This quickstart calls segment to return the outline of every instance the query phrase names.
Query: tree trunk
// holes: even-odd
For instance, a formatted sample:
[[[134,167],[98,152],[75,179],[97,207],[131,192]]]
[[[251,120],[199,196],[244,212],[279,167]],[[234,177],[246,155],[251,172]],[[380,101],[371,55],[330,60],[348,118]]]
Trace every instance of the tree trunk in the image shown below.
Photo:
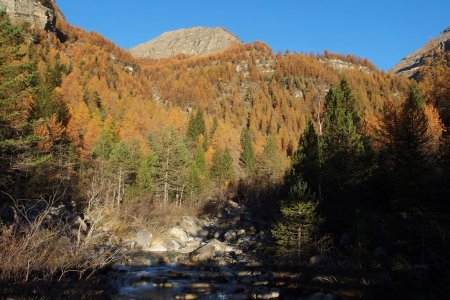
[[[168,194],[169,182],[168,184],[169,176],[169,162],[170,150],[170,146],[168,146],[167,149],[167,153],[165,171],[164,190],[164,206],[166,206],[168,202],[169,195]]]
[[[119,176],[118,189],[117,202],[117,206],[118,210],[120,210],[120,206],[122,199],[122,169],[120,166],[119,171]]]

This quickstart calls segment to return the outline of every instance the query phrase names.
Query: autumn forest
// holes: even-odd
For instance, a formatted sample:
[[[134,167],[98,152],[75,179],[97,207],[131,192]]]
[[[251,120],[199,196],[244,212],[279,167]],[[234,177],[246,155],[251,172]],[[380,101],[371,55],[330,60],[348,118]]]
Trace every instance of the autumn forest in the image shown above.
[[[12,22],[4,11],[0,13],[0,273],[1,287],[44,279],[54,282],[74,273],[80,279],[109,268],[127,255],[122,245],[132,233],[146,226],[156,237],[188,215],[194,217],[217,216],[230,200],[248,209],[270,236],[259,253],[273,266],[295,270],[305,268],[313,257],[324,259],[340,269],[389,273],[395,283],[388,287],[389,296],[414,295],[421,299],[434,299],[449,294],[450,170],[450,53],[437,47],[420,68],[418,78],[414,80],[378,70],[368,59],[333,53],[274,53],[265,43],[236,44],[221,52],[205,56],[180,55],[161,59],[137,58],[96,33],[77,28],[59,18],[56,24],[58,35]],[[90,227],[86,230],[80,225],[73,230],[77,218]],[[298,291],[287,288],[284,297],[293,296]],[[370,292],[377,295],[381,288],[375,284]],[[346,66],[337,69],[336,61]]]

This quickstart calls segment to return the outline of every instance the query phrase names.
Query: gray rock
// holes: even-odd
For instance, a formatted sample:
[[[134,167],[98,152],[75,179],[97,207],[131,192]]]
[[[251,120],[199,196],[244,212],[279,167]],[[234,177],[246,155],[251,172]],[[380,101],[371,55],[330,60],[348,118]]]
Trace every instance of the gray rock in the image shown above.
[[[203,229],[203,227],[199,224],[198,220],[192,217],[186,216],[184,216],[179,224],[180,227],[187,233],[192,236],[197,237],[199,234]]]
[[[191,260],[194,261],[203,261],[208,260],[212,258],[217,254],[229,253],[236,250],[233,247],[226,245],[215,239],[214,239],[210,241],[210,242],[203,246],[190,253]]]
[[[150,252],[166,252],[168,251],[168,247],[167,246],[164,242],[160,241],[158,241],[154,243],[153,242],[152,246],[147,249],[143,249]]]
[[[160,36],[154,39],[130,49],[131,54],[136,57],[159,58],[174,56],[179,54],[194,55],[206,55],[218,52],[224,50],[234,43],[241,43],[241,41],[235,36],[222,28],[195,27],[193,28],[176,30],[164,33]]]
[[[227,231],[224,235],[224,240],[227,242],[232,242],[236,241],[237,237],[237,235],[235,231],[234,230],[231,230]]]
[[[244,235],[245,235],[246,232],[245,229],[238,229],[236,233],[238,237],[240,237]]]
[[[203,229],[199,231],[197,236],[201,238],[205,238],[208,237],[209,233],[210,232],[206,229]]]
[[[146,249],[144,248],[149,248],[152,242],[153,235],[152,234],[149,230],[145,229],[138,231],[135,235],[134,241],[135,246],[142,247],[140,248]]]
[[[42,5],[39,1],[21,0],[0,0],[0,7],[6,10],[11,19],[15,22],[28,22],[33,26],[42,29],[53,31],[55,30],[56,19],[57,13],[53,7],[51,8],[47,6]],[[58,14],[58,18],[62,16],[62,14]]]
[[[180,249],[180,252],[183,253],[190,253],[195,250],[201,247],[202,243],[198,241],[192,240],[194,241],[188,241],[185,246],[184,248]]]
[[[421,48],[413,52],[405,57],[396,65],[388,72],[403,76],[416,79],[420,68],[425,62],[427,58],[433,58],[433,53],[436,48],[439,48],[445,51],[450,51],[450,27],[447,27],[441,34],[434,39],[432,43],[427,43]]]
[[[182,246],[178,242],[174,240],[170,240],[170,246],[171,250],[175,251],[179,251],[180,250]]]
[[[232,208],[240,208],[240,205],[237,203],[231,200],[229,200],[228,203]]]
[[[181,245],[184,246],[188,240],[188,236],[185,230],[184,230],[179,226],[175,226],[168,230],[167,233],[168,237],[176,241]]]
[[[327,260],[327,256],[325,255],[318,255],[316,256],[312,256],[310,259],[310,266],[315,266],[323,263]]]

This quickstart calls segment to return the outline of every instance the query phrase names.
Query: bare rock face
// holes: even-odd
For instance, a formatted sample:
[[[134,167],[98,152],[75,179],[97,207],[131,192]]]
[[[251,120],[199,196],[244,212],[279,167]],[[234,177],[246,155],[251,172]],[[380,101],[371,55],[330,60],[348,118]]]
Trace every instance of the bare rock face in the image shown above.
[[[328,66],[329,66],[338,71],[351,70],[356,70],[368,73],[372,73],[372,72],[368,67],[352,63],[338,59],[319,59],[319,61],[323,63]]]
[[[418,74],[418,69],[423,65],[426,58],[431,56],[434,49],[438,48],[444,49],[444,51],[450,51],[450,27],[447,27],[438,37],[432,41],[428,43],[422,48],[415,51],[404,58],[396,65],[389,71],[392,73],[411,78],[416,78]]]
[[[12,21],[17,22],[29,22],[32,26],[49,31],[55,31],[55,25],[56,21],[57,13],[54,8],[55,6],[52,0],[0,0],[0,8],[6,10]]]
[[[222,28],[195,27],[193,28],[176,30],[164,33],[160,36],[154,39],[130,49],[133,56],[138,57],[154,58],[155,59],[168,57],[178,55],[176,54],[197,55],[207,55],[224,50],[234,43],[241,43],[241,41],[235,36]]]

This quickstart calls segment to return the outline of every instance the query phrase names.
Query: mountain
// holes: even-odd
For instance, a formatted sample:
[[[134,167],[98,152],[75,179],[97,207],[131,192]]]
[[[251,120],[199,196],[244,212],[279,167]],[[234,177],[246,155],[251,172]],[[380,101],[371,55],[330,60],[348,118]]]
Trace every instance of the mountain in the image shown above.
[[[415,51],[404,58],[396,65],[389,72],[410,78],[417,78],[419,68],[424,64],[426,58],[431,56],[433,52],[437,47],[445,51],[450,51],[450,25],[437,37],[423,47]]]
[[[386,98],[398,103],[405,97],[408,84],[406,79],[401,79],[379,71],[368,61],[351,55],[342,55],[325,52],[321,55],[298,53],[274,53],[266,44],[259,42],[244,44],[236,37],[224,29],[199,27],[168,32],[147,44],[125,51],[95,32],[87,32],[80,28],[73,27],[57,15],[56,31],[64,34],[66,38],[55,40],[53,35],[44,32],[30,49],[45,82],[54,82],[58,85],[50,89],[55,100],[44,119],[55,113],[64,127],[64,135],[81,157],[89,157],[105,130],[113,130],[118,140],[137,141],[142,145],[146,144],[150,134],[157,136],[167,127],[172,125],[178,132],[185,132],[191,111],[203,109],[207,128],[214,128],[214,135],[208,136],[211,156],[216,149],[230,148],[237,170],[241,151],[239,135],[243,127],[248,127],[257,153],[261,153],[269,136],[274,139],[283,159],[287,160],[297,148],[299,139],[308,118],[322,110],[325,96],[329,89],[345,76],[354,92],[358,108],[369,119],[381,113]],[[9,5],[21,2],[23,7],[14,6],[9,15],[14,17],[14,11],[32,10],[24,18],[34,14],[32,8],[41,9],[42,2],[20,0],[14,1],[0,0]],[[166,57],[180,53],[188,54],[159,60],[143,60],[136,57]],[[46,74],[59,74],[57,79],[45,79]],[[50,102],[42,100],[45,107]]]
[[[158,59],[173,56],[180,54],[191,55],[206,55],[211,54],[225,50],[234,43],[241,44],[241,41],[235,36],[223,28],[218,27],[214,28],[204,27],[194,27],[187,29],[183,29],[167,32],[156,38],[145,43],[139,45],[130,49],[130,52],[136,57],[141,57]]]

